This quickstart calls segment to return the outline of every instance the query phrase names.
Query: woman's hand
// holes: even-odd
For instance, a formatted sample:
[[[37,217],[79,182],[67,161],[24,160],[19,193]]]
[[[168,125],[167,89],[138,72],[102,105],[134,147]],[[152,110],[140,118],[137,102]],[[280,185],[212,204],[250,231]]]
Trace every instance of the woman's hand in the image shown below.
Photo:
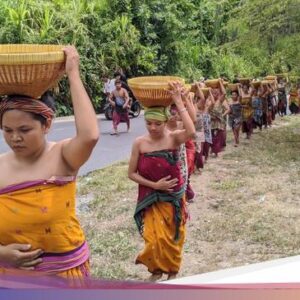
[[[182,100],[185,102],[189,101],[189,93],[190,91],[188,89],[184,88],[181,90]]]
[[[68,76],[69,77],[73,74],[79,75],[79,55],[75,47],[73,46],[67,46],[62,50],[64,51],[66,56],[66,60],[65,69]]]
[[[168,90],[172,98],[172,99],[176,105],[178,104],[182,104],[183,106],[182,99],[182,93],[183,87],[181,83],[179,82],[169,82],[169,86],[171,87],[171,90]]]
[[[37,249],[33,251],[29,251],[31,247],[31,245],[25,244],[10,244],[6,246],[0,246],[0,261],[12,267],[21,269],[26,270],[34,270],[35,266],[42,262],[42,260],[40,257],[43,252],[41,249]]]
[[[154,184],[154,189],[156,190],[160,190],[170,192],[172,192],[174,187],[177,185],[178,181],[178,179],[177,178],[171,179],[170,180],[171,176],[172,175],[168,175],[168,176],[162,178]]]

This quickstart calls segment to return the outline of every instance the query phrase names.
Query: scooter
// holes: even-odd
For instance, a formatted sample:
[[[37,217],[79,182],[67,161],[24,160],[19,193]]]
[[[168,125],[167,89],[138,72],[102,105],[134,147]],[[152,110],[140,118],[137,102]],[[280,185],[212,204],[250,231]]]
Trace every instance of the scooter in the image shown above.
[[[129,116],[135,118],[139,116],[141,111],[141,106],[138,100],[130,98],[129,102],[130,106],[129,112]],[[107,120],[112,120],[113,108],[111,104],[108,99],[107,97],[106,99],[106,103],[104,107],[104,113]]]

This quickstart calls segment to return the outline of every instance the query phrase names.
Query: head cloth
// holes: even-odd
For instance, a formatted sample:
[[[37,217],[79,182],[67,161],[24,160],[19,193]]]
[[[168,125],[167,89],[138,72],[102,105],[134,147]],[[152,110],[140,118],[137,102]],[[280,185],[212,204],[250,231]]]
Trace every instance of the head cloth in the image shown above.
[[[144,118],[147,120],[155,120],[165,122],[169,119],[170,115],[169,108],[167,107],[148,107],[150,108],[145,108]]]
[[[53,119],[55,114],[53,110],[44,103],[41,101],[33,98],[18,96],[13,96],[0,101],[0,127],[2,130],[2,118],[4,113],[9,110],[15,109],[36,114],[41,116],[45,118],[46,119]]]

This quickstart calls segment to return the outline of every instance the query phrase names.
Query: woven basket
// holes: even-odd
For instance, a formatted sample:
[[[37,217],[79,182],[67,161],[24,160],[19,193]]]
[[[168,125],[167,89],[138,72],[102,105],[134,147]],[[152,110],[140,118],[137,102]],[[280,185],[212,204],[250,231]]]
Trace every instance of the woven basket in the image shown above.
[[[260,87],[262,83],[260,82],[262,81],[253,81],[255,82],[251,82],[251,85],[256,89]]]
[[[242,84],[248,84],[246,85],[250,84],[251,79],[249,78],[238,78],[238,81]]]
[[[65,60],[64,53],[62,50],[63,46],[55,45],[46,45],[13,44],[9,45],[0,45],[0,95],[11,95],[13,94],[24,95],[37,98],[50,88],[56,85],[57,83],[63,75],[65,70]]]
[[[220,86],[219,79],[210,79],[212,80],[207,80],[204,82],[207,87],[214,88],[219,88]]]
[[[273,84],[275,82],[272,80],[262,80],[261,83],[263,85]]]
[[[210,88],[200,88],[200,89],[202,92],[205,98],[207,98],[207,97],[209,94]]]
[[[229,83],[227,86],[227,87],[231,92],[238,91],[238,85],[240,84],[234,83]]]
[[[169,82],[174,81],[181,81],[184,85],[184,79],[179,77],[169,76],[149,76],[147,77],[139,77],[133,78],[128,80],[128,84],[132,91],[134,95],[144,107],[162,106],[166,107],[170,105],[172,101],[172,98],[168,92],[169,88]]]
[[[200,89],[202,92],[205,98],[208,96],[210,88],[200,88]],[[195,93],[197,92],[197,88],[195,84],[193,84],[191,88],[191,92]]]
[[[277,78],[277,76],[273,75],[269,75],[264,78],[266,80],[276,80]]]

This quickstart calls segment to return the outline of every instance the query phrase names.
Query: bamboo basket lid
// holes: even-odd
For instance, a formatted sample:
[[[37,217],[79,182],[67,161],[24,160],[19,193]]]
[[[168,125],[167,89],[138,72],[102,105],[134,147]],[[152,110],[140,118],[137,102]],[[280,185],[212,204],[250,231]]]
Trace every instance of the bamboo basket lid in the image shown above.
[[[133,78],[128,80],[128,84],[132,91],[134,95],[140,102],[144,107],[161,106],[168,106],[171,104],[172,100],[170,93],[167,91],[170,89],[169,82],[178,81],[184,84],[184,79],[174,76],[146,76],[144,77],[139,77]]]
[[[63,75],[65,71],[65,57],[62,45],[47,45],[25,44],[10,44],[8,45],[0,45],[0,95],[10,95],[15,94],[24,95],[37,98],[50,88],[56,85]]]

